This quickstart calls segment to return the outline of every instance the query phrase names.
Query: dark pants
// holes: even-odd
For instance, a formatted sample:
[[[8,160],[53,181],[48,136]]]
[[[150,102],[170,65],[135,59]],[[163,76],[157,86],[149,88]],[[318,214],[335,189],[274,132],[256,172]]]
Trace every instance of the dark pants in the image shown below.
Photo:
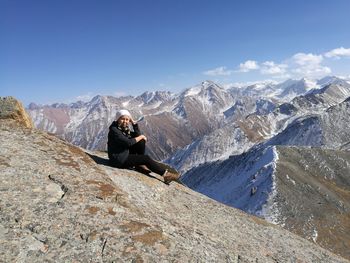
[[[166,169],[165,166],[160,163],[157,162],[147,155],[145,155],[145,142],[146,141],[142,140],[140,141],[129,148],[129,155],[127,159],[123,164],[123,168],[128,168],[140,165],[146,165],[151,171],[156,173],[160,175],[163,175]]]

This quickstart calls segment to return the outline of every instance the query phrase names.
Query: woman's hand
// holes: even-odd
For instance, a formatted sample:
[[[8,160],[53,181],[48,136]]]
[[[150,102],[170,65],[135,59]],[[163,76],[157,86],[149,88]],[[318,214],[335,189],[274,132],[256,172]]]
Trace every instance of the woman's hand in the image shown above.
[[[129,121],[132,125],[133,125],[137,124],[136,120],[135,122],[131,117]]]
[[[138,143],[140,141],[143,140],[147,141],[147,137],[145,135],[141,135],[135,138]]]

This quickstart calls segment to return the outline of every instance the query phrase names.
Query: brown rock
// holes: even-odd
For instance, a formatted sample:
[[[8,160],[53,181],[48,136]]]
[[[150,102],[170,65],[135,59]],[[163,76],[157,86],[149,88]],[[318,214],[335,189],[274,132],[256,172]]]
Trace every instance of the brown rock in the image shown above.
[[[33,123],[31,119],[26,112],[21,102],[12,97],[0,97],[0,119],[7,119],[14,120],[18,123],[24,126],[24,127],[32,129],[34,127]]]

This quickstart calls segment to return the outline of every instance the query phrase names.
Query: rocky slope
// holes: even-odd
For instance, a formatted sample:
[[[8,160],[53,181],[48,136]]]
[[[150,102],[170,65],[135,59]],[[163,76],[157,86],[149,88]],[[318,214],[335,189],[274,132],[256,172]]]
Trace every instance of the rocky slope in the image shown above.
[[[26,128],[12,120],[2,119],[0,123],[0,179],[2,183],[0,187],[0,259],[5,262],[35,262],[40,261],[69,262],[251,262],[349,262],[318,246],[267,222],[211,200],[204,196],[178,184],[164,185],[159,177],[149,177],[132,171],[115,169],[106,165],[106,156],[100,153],[84,152],[78,148],[40,130]]]

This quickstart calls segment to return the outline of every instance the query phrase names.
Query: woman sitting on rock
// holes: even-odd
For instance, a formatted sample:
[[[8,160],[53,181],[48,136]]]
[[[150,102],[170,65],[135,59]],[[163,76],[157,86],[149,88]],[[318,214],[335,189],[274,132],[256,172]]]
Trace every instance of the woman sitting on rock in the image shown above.
[[[146,136],[141,134],[137,123],[133,120],[129,110],[119,110],[116,115],[116,119],[110,126],[108,136],[108,154],[111,165],[120,168],[134,168],[140,172],[147,173],[153,172],[163,176],[164,182],[168,184],[172,181],[179,179],[180,175],[173,169],[169,170],[167,165],[156,161],[147,155],[145,155],[145,145],[147,140]],[[130,130],[129,125],[132,125],[133,131]]]

